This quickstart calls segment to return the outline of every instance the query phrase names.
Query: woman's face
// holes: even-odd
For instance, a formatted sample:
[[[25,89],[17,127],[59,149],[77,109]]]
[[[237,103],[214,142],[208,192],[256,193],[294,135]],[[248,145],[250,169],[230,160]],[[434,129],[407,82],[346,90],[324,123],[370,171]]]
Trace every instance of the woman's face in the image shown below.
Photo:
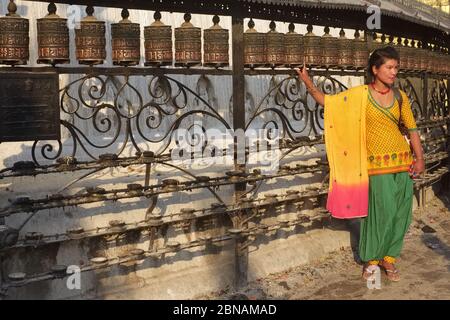
[[[398,71],[399,65],[397,60],[393,59],[388,59],[378,68],[375,66],[373,66],[373,72],[376,78],[384,83],[389,85],[393,85],[395,81]]]

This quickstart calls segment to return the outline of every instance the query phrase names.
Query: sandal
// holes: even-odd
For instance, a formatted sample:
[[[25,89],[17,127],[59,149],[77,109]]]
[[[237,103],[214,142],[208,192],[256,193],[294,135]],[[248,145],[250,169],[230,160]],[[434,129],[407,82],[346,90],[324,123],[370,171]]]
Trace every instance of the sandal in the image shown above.
[[[366,264],[363,269],[362,278],[367,281],[374,281],[375,279],[375,275],[377,271],[378,269],[379,271],[379,267],[378,265],[370,264]]]
[[[400,277],[398,269],[396,268],[395,267],[393,263],[386,262],[385,260],[384,260],[380,262],[380,266],[382,267],[386,274],[387,278],[391,281],[396,282],[400,281]],[[387,268],[386,266],[391,266]]]

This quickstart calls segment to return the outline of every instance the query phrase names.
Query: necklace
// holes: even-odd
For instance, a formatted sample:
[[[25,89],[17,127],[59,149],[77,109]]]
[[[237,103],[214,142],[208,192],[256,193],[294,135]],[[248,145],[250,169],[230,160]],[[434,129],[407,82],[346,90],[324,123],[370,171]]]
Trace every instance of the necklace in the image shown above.
[[[385,91],[381,91],[375,88],[374,83],[371,83],[371,87],[378,93],[384,95],[388,93],[391,89],[392,88],[387,87],[389,88]]]

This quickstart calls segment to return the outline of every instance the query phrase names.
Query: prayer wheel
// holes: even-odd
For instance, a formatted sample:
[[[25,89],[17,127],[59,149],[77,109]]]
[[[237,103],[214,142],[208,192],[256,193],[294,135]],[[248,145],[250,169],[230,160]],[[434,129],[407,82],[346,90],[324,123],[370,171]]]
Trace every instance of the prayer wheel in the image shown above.
[[[429,72],[433,73],[435,71],[435,67],[436,63],[435,62],[436,56],[434,50],[434,49],[430,44],[427,50],[426,49],[427,61],[427,66],[426,71]]]
[[[450,75],[450,56],[448,52],[448,48],[447,51],[445,55],[444,56],[444,71],[446,75]]]
[[[399,70],[406,71],[404,70],[409,70],[408,51],[406,47],[402,44],[402,39],[398,37],[397,44],[395,47],[399,54],[400,58]]]
[[[171,26],[166,25],[160,21],[161,19],[161,14],[157,11],[154,15],[155,20],[151,25],[144,28],[145,46],[145,66],[156,66],[171,65],[173,60],[172,41],[172,30]]]
[[[330,29],[327,25],[324,29],[325,33],[321,38],[321,45],[322,55],[321,53],[322,61],[321,65],[327,68],[336,68],[338,64],[338,39],[330,35]]]
[[[319,67],[322,63],[322,56],[321,37],[317,36],[313,33],[313,29],[312,25],[308,25],[307,28],[308,33],[303,37],[304,43],[304,57],[306,65],[310,67]]]
[[[375,31],[373,34],[373,40],[371,44],[371,52],[372,52],[382,47],[383,45],[383,43],[378,41],[377,33]]]
[[[121,14],[122,20],[118,23],[111,24],[112,53],[112,60],[114,65],[131,66],[139,64],[140,58],[140,25],[137,23],[133,23],[128,19],[129,13],[127,9],[123,9]]]
[[[420,71],[420,54],[419,50],[416,46],[416,42],[413,40],[411,43],[410,53],[411,61],[411,67],[413,71]]]
[[[270,30],[266,36],[266,52],[267,66],[273,68],[284,65],[286,57],[284,34],[276,31],[276,25],[274,21],[271,21],[269,26]]]
[[[0,17],[0,64],[13,65],[26,65],[29,58],[29,20],[21,17],[17,13],[16,15],[17,8],[16,4],[11,0],[8,6],[8,12],[5,17]]]
[[[441,74],[445,74],[444,68],[445,70],[444,60],[443,49],[441,48],[439,48],[437,52],[437,59],[438,63],[437,64],[436,73]]]
[[[255,28],[255,24],[251,18],[248,24],[249,29],[245,31],[244,36],[244,66],[251,68],[260,67],[265,65],[266,61],[265,52],[266,54],[266,34],[257,32]]]
[[[211,28],[204,30],[204,66],[211,67],[216,67],[216,68],[228,66],[229,64],[229,33],[227,29],[223,29],[219,24],[220,20],[216,14],[213,18],[213,24],[214,24]]]
[[[180,27],[175,29],[175,65],[178,66],[190,67],[192,66],[201,65],[201,28],[193,26],[190,22],[191,18],[191,14],[185,14],[184,17],[185,22]]]
[[[419,41],[418,43],[418,47],[416,49],[416,54],[418,61],[418,71],[425,71],[427,67],[427,59],[426,52],[423,48],[422,46],[422,42]]]
[[[67,25],[67,19],[59,17],[56,13],[56,6],[53,2],[48,5],[48,14],[43,18],[37,20],[38,57],[37,64],[49,64],[53,65],[60,64],[65,64],[70,62],[69,39],[69,31]]]
[[[360,34],[358,30],[356,30],[355,35],[355,39],[353,40],[354,50],[354,67],[357,69],[363,69],[367,67],[369,54],[366,42],[364,39],[360,38]]]
[[[106,56],[106,52],[105,45],[106,47],[105,30],[105,22],[99,21],[93,16],[94,10],[93,6],[87,6],[86,10],[87,16],[82,19],[80,23],[80,29],[75,29],[76,45],[76,56],[79,64],[91,65],[102,64]]]
[[[289,27],[289,32],[285,35],[285,39],[286,59],[285,61],[286,65],[292,68],[297,67],[303,65],[304,56],[303,49],[303,36],[295,32],[295,25],[292,23],[290,23],[288,29]]]
[[[344,69],[349,69],[353,67],[353,41],[350,39],[346,38],[344,29],[341,29],[339,35],[340,33],[340,37],[338,40],[338,51],[337,49],[338,55],[338,66]]]
[[[407,66],[406,69],[410,71],[414,71],[417,65],[417,61],[416,56],[414,53],[414,48],[412,48],[412,41],[411,43],[407,40],[409,39],[405,39],[404,43],[406,50],[406,62]]]

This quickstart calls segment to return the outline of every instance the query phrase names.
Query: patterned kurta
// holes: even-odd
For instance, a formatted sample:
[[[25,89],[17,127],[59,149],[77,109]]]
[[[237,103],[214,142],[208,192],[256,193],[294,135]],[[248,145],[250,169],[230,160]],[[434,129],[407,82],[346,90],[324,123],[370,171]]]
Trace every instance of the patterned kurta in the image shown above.
[[[368,105],[366,111],[366,133],[367,143],[368,175],[375,175],[389,173],[403,172],[408,170],[413,160],[413,155],[407,140],[403,137],[398,128],[398,121],[400,113],[399,103],[396,99],[391,107],[383,107],[378,104],[369,92]],[[400,91],[403,98],[402,113],[402,119],[408,129],[411,131],[417,130],[416,124],[408,98],[404,92]]]

